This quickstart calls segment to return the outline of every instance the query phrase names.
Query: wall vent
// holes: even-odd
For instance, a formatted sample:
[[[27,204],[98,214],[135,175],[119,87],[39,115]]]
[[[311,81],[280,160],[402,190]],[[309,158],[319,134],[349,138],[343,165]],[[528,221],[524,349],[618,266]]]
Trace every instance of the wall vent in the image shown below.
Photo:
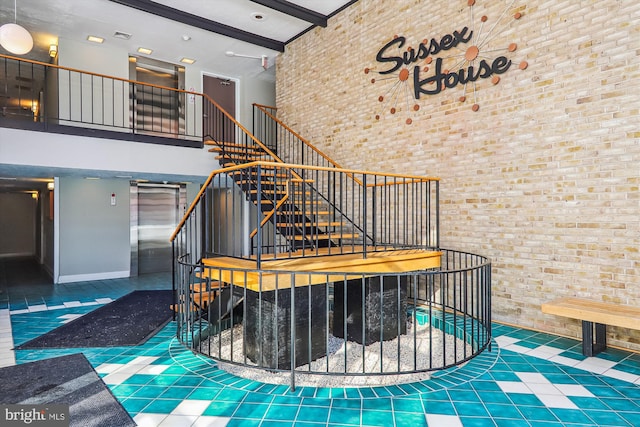
[[[116,38],[127,40],[128,40],[131,38],[131,34],[119,31],[116,31],[113,36]]]

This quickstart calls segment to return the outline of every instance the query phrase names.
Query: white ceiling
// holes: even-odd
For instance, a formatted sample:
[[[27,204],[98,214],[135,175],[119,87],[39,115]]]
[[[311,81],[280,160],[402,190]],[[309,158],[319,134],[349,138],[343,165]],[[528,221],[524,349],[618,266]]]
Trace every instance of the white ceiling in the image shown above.
[[[284,7],[290,12],[298,8],[304,14],[326,18],[354,1],[348,0],[131,0],[0,0],[0,25],[16,21],[33,34],[35,46],[32,52],[23,57],[48,62],[48,46],[63,38],[89,43],[86,39],[89,34],[105,38],[104,45],[116,46],[135,54],[139,47],[151,48],[153,52],[149,57],[177,64],[182,57],[194,58],[198,67],[229,77],[248,75],[254,76],[264,72],[260,60],[227,56],[226,52],[259,57],[267,54],[269,61],[269,73],[273,73],[272,66],[279,49],[241,40],[237,37],[230,37],[180,22],[186,13],[191,15],[189,23],[197,23],[207,28],[227,28],[259,36],[283,44],[315,25],[312,23],[275,9]],[[130,6],[163,10],[174,16],[171,20]],[[116,32],[131,34],[129,41],[113,37]],[[255,20],[254,15],[261,15],[263,20]],[[0,53],[11,54],[1,47]],[[191,39],[185,42],[182,36],[187,36]],[[273,8],[261,5],[269,3]]]
[[[152,48],[151,58],[176,64],[184,57],[195,59],[197,68],[226,77],[248,77],[275,80],[274,58],[287,42],[314,26],[314,19],[326,20],[331,15],[358,0],[107,0],[0,0],[0,24],[16,22],[27,29],[34,37],[34,49],[22,58],[49,62],[48,50],[50,45],[65,39],[86,43],[89,34],[105,38],[103,45],[115,47],[136,55],[139,47]],[[14,180],[15,176],[37,178],[50,177],[53,171],[40,168],[10,168],[8,164],[0,167],[0,191],[14,191],[44,184],[41,179]],[[242,55],[260,57],[265,54],[268,58],[268,69],[264,70],[260,60],[227,56],[229,51]],[[138,9],[150,8],[172,17],[171,19]],[[114,37],[116,31],[132,35],[128,40]],[[80,173],[72,170],[57,170],[58,176]],[[216,29],[221,29],[231,37],[216,33]],[[0,53],[13,55],[0,46]],[[255,14],[262,15],[262,20],[255,20]],[[239,29],[237,38],[232,32]],[[306,19],[301,19],[292,15],[302,16]],[[167,177],[154,177],[161,180]],[[289,13],[278,12],[283,9]]]

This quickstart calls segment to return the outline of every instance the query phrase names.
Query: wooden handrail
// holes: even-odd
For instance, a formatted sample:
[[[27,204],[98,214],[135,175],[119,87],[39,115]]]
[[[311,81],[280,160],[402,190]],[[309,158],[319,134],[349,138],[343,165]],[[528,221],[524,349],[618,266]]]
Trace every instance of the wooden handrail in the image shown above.
[[[0,54],[0,58],[4,58],[43,66],[56,69],[69,71],[88,75],[96,77],[106,78],[126,83],[130,83],[138,85],[142,85],[155,88],[164,89],[176,92],[201,96],[205,96],[204,94],[196,92],[162,86],[118,77],[72,68],[46,63],[44,62],[20,58],[3,54]]]
[[[279,108],[272,106],[257,103],[253,103],[253,105],[260,108],[269,109],[277,110]]]
[[[258,167],[268,167],[288,169],[296,178],[301,179],[295,172],[295,169],[299,169],[319,171],[336,172],[354,175],[368,175],[401,178],[406,181],[397,183],[397,184],[421,182],[439,181],[441,178],[433,177],[423,177],[412,175],[404,175],[392,173],[375,172],[352,169],[341,169],[326,167],[292,164],[276,162],[256,161],[224,168],[213,171],[202,186],[199,192],[169,239],[172,242],[185,224],[187,219],[193,211],[208,186],[216,175],[249,168]]]
[[[301,140],[304,144],[308,146],[318,154],[326,160],[337,168],[341,168],[342,167],[322,152],[307,140],[301,136],[296,132],[277,118],[267,111],[266,112],[265,108],[269,108],[276,109],[275,107],[271,107],[258,104],[254,103],[253,105],[265,113],[269,117],[277,123],[283,127],[297,138]]]
[[[276,117],[271,114],[271,113],[265,109],[277,110],[277,107],[254,103],[253,106],[257,108],[278,124],[284,128],[326,160],[340,170],[343,168],[325,154],[307,140]],[[380,186],[390,186],[394,185],[407,184],[407,182],[396,182],[392,183],[368,184],[367,187]],[[355,177],[347,174],[349,176],[357,183],[362,186],[364,184]],[[394,175],[389,175],[385,174],[385,176],[392,176]],[[367,172],[368,175],[373,173]]]
[[[231,115],[215,101],[206,94],[202,94],[203,98],[207,99],[210,102],[215,106],[230,120],[240,129],[253,140],[253,142],[264,150],[268,154],[278,161],[284,163],[282,159],[281,159],[265,145],[260,141]]]
[[[279,166],[285,163],[269,162],[251,162],[246,164],[237,165],[216,170],[211,173],[203,184],[200,190],[185,213],[182,219],[171,236],[169,240],[171,243],[175,239],[177,235],[186,222],[187,219],[195,208],[197,204],[205,192],[207,187],[211,182],[215,176],[220,174],[248,168],[261,164],[272,165],[277,165]],[[296,174],[297,179],[299,178]]]
[[[372,184],[367,184],[367,188],[377,187],[381,187],[399,185],[403,185],[418,182],[424,182],[424,180],[411,178],[411,179],[400,181],[389,182]],[[440,179],[438,178],[433,178],[435,179],[430,179],[433,180],[437,181]],[[386,175],[385,173],[385,176],[393,176],[391,175]]]
[[[264,109],[266,108],[273,109],[277,110],[277,108],[254,103],[253,105],[256,107],[274,121],[284,128],[289,132],[322,157],[329,163],[340,169],[342,167],[304,138],[280,120]],[[363,183],[353,176],[349,175],[357,184],[358,184],[362,187]]]

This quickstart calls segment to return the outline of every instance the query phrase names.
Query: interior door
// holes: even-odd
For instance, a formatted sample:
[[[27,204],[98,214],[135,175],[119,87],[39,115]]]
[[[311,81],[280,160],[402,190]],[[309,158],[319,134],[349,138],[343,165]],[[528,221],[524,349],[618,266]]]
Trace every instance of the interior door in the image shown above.
[[[203,93],[213,100],[232,117],[235,119],[236,103],[236,85],[234,81],[227,79],[205,75],[203,78]],[[203,127],[205,132],[205,136],[210,136],[213,140],[221,142],[235,142],[235,126],[230,126],[224,121],[222,116],[216,116],[212,113],[205,117]]]

